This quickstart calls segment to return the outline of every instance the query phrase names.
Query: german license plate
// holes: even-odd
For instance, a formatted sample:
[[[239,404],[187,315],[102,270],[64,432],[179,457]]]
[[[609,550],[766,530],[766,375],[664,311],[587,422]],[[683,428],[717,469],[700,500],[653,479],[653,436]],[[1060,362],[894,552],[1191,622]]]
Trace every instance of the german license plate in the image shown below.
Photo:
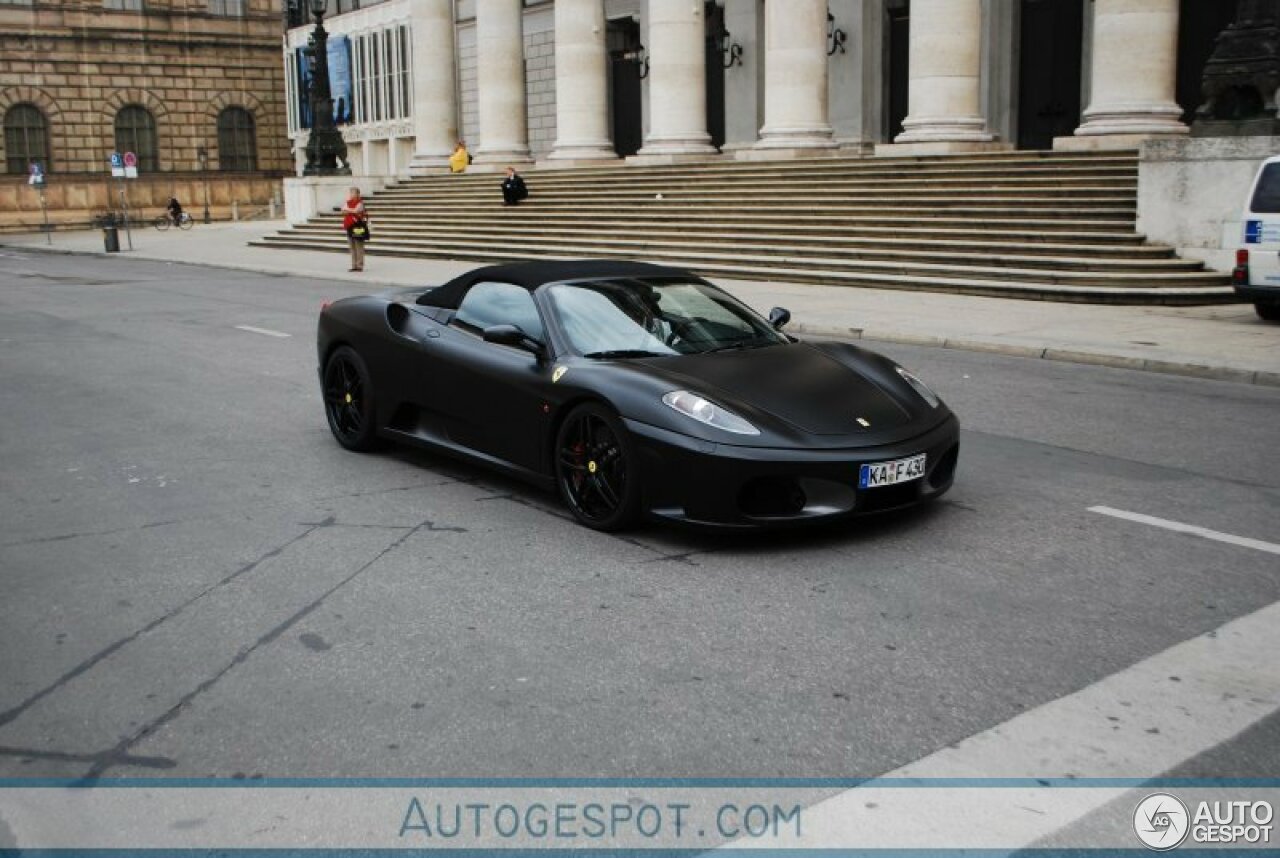
[[[926,453],[911,457],[887,462],[863,464],[860,468],[859,489],[870,489],[912,481],[923,477],[925,473]]]

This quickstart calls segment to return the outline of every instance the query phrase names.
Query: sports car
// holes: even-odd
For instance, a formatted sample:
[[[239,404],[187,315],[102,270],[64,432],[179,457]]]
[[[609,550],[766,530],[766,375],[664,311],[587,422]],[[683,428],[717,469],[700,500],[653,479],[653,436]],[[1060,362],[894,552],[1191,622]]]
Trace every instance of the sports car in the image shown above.
[[[803,523],[900,508],[937,498],[952,485],[958,457],[958,420],[936,394],[912,373],[874,352],[844,342],[803,342],[782,332],[790,313],[775,307],[767,320],[724,291],[685,270],[642,263],[595,260],[529,262],[478,268],[437,287],[403,289],[337,301],[322,308],[318,326],[319,372],[327,421],[339,445],[364,452],[390,439],[470,460],[556,491],[580,523],[606,532],[626,528],[642,516],[697,525],[754,528]]]

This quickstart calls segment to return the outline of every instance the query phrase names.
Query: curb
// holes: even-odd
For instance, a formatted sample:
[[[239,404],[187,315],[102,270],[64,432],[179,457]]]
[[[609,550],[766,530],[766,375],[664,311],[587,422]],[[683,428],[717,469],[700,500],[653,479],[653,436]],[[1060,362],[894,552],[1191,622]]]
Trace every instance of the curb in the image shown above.
[[[1148,372],[1204,379],[1217,380],[1271,387],[1280,387],[1280,372],[1256,371],[1230,367],[1142,358],[1058,348],[1039,347],[957,338],[948,338],[803,323],[793,323],[789,328],[790,332],[834,339],[858,340],[967,351]]]
[[[793,322],[788,329],[794,333],[843,340],[861,340],[906,345],[949,349],[1157,373],[1176,376],[1225,381],[1280,388],[1280,372],[1246,370],[1238,368],[1142,358],[1058,348],[1028,346],[987,341],[919,335],[885,331],[869,331],[859,328]],[[227,263],[187,262],[146,257],[134,257],[150,262],[165,262],[278,276],[288,274],[277,269]],[[117,255],[101,251],[5,244],[0,238],[0,246],[15,250],[60,254],[108,257]],[[364,282],[374,286],[379,284],[334,276],[324,278],[346,282]]]

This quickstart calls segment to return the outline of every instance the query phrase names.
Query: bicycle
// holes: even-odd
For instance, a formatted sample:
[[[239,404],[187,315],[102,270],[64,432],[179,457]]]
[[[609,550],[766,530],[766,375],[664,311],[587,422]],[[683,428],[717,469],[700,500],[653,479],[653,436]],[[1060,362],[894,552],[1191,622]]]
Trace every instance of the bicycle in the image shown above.
[[[167,213],[156,218],[153,222],[153,226],[158,230],[163,231],[174,225],[173,220]],[[179,213],[177,226],[181,229],[186,230],[190,230],[194,224],[194,220],[186,211]]]

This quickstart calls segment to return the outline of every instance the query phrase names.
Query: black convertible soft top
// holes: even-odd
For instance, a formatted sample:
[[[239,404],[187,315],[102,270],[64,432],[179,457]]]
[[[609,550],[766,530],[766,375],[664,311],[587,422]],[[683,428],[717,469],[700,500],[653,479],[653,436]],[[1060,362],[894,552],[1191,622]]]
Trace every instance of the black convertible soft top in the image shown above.
[[[614,279],[656,277],[679,277],[699,279],[686,270],[640,262],[604,260],[546,260],[487,266],[467,272],[442,285],[423,294],[416,302],[421,305],[457,309],[467,291],[476,283],[491,282],[507,283],[523,287],[532,291],[547,283],[581,279]]]

